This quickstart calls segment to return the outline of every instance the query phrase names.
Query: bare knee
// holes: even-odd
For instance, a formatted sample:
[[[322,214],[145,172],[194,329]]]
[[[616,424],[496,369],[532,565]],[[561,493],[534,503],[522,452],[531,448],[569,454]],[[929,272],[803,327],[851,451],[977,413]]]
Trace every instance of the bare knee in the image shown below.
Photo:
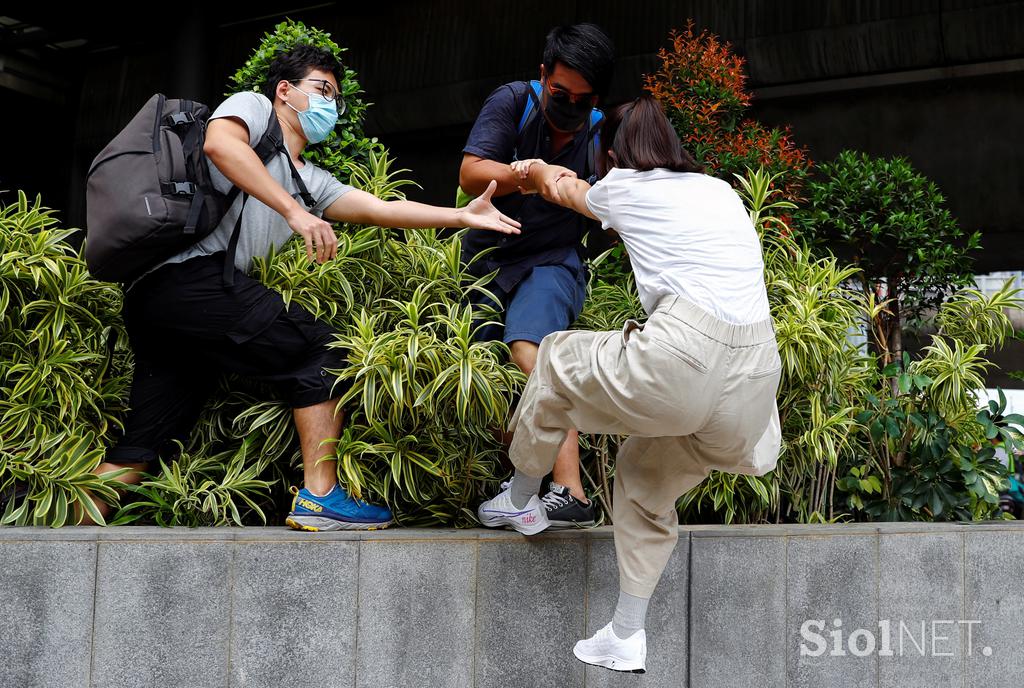
[[[149,468],[149,464],[145,463],[119,463],[103,462],[94,470],[94,474],[100,475],[124,469],[129,469],[117,478],[118,481],[127,484],[136,484],[140,482],[142,478],[142,473],[146,472]]]
[[[522,372],[528,376],[532,373],[535,368],[539,347],[536,343],[521,340],[517,340],[510,344],[511,359]]]

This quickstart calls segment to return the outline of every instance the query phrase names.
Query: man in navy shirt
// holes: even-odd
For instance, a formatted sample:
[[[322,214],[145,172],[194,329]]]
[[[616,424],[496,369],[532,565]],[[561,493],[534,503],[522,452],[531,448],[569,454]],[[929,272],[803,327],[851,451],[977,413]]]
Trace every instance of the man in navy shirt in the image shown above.
[[[554,28],[547,37],[539,83],[517,82],[501,85],[487,98],[467,141],[460,170],[460,188],[469,195],[481,194],[493,178],[498,184],[492,203],[504,214],[522,223],[520,236],[495,238],[480,233],[467,234],[463,240],[463,257],[473,275],[482,276],[497,271],[497,277],[486,287],[499,299],[504,315],[504,329],[492,325],[481,330],[481,339],[501,339],[509,345],[513,361],[527,376],[533,371],[540,342],[549,333],[568,329],[582,311],[588,277],[583,259],[583,238],[590,232],[600,232],[600,224],[534,195],[523,195],[509,165],[512,161],[534,158],[564,166],[583,178],[597,179],[593,161],[600,114],[592,112],[610,84],[614,57],[613,43],[600,28],[590,23]],[[543,499],[552,528],[594,525],[594,508],[584,493],[579,470],[578,432],[570,432],[557,458],[550,489]],[[473,258],[490,248],[485,257]]]

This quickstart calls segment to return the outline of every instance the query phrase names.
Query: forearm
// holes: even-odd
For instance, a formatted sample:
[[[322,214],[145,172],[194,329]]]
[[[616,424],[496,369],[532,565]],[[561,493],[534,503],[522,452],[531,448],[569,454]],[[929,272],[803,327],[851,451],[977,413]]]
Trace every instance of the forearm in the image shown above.
[[[324,215],[327,220],[357,224],[407,229],[445,227],[462,227],[458,219],[461,210],[433,206],[406,200],[384,201],[364,191],[353,189],[342,196],[325,211]]]
[[[254,151],[245,142],[233,139],[220,141],[216,146],[207,146],[205,150],[206,155],[228,180],[244,192],[257,199],[284,217],[302,208],[298,203],[268,171]]]
[[[408,229],[424,228],[463,227],[459,220],[460,210],[452,208],[434,206],[407,200],[395,200],[382,203],[374,209],[374,220],[365,224]]]
[[[356,189],[348,190],[326,209],[325,217],[330,220],[377,226],[409,229],[443,227],[461,228],[466,227],[515,234],[519,233],[521,224],[499,212],[490,202],[495,187],[489,184],[480,195],[465,207],[460,209],[433,206],[407,200],[383,201],[364,191]]]
[[[520,181],[513,174],[510,165],[466,154],[464,157],[460,172],[459,182],[462,189],[468,194],[478,196],[486,189],[491,180],[495,180],[498,186],[493,196],[504,196],[519,191]]]
[[[586,203],[586,196],[591,187],[589,183],[579,179],[567,169],[556,165],[542,164],[535,164],[530,166],[527,176],[529,182],[523,186],[536,189],[548,201],[572,210],[592,219],[596,219],[589,209]]]
[[[583,180],[570,177],[562,177],[556,181],[559,197],[558,203],[564,207],[571,209],[592,219],[596,219],[590,211],[586,203],[586,195],[591,187],[589,183]]]

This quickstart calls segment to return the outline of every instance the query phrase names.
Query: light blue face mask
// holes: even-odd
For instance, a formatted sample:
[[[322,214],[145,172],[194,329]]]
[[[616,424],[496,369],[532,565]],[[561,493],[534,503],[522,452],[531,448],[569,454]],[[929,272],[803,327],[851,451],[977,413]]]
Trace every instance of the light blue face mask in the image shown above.
[[[294,86],[292,87],[307,96],[309,105],[306,111],[300,111],[289,103],[287,105],[296,111],[301,128],[309,143],[315,144],[323,141],[330,135],[337,123],[339,117],[335,101],[328,100],[321,94],[310,94]]]

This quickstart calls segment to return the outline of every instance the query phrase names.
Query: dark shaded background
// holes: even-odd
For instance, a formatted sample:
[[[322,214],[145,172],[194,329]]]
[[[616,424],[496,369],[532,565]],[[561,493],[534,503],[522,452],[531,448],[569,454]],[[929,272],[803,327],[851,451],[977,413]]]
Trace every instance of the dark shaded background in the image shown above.
[[[673,27],[683,27],[689,17],[729,41],[747,58],[756,116],[772,125],[791,124],[796,141],[807,146],[813,159],[826,161],[846,146],[878,155],[902,154],[941,185],[963,227],[985,234],[977,271],[1024,268],[1018,211],[1024,189],[1024,2],[993,0],[655,0],[564,2],[399,1],[386,3],[326,3],[305,7],[256,2],[239,9],[179,3],[162,27],[150,17],[81,4],[56,12],[45,3],[12,3],[0,18],[0,106],[7,135],[0,164],[0,189],[42,193],[46,203],[63,211],[68,225],[84,224],[84,175],[92,158],[154,91],[217,103],[226,89],[228,78],[276,22],[287,15],[328,31],[344,46],[371,103],[366,130],[386,143],[424,188],[409,194],[413,199],[448,204],[453,198],[462,145],[482,100],[498,83],[536,76],[545,33],[554,24],[588,20],[603,25],[616,42],[619,58],[610,103],[628,99],[640,92],[641,76],[657,67],[656,53]]]
[[[691,19],[732,42],[747,59],[757,118],[774,125],[791,124],[796,141],[807,146],[813,159],[825,161],[847,146],[879,155],[903,154],[941,186],[963,227],[985,233],[978,271],[1024,268],[1018,216],[1024,183],[1024,2],[993,0],[653,0],[568,2],[439,0],[435,2],[329,3],[297,8],[279,3],[248,3],[243,10],[179,3],[162,28],[152,17],[80,4],[57,12],[45,3],[14,3],[1,10],[0,27],[0,104],[6,134],[0,166],[0,189],[42,193],[46,203],[63,211],[69,225],[84,224],[84,175],[92,158],[154,91],[216,103],[227,88],[228,76],[241,65],[266,31],[286,15],[327,30],[344,46],[371,103],[366,130],[386,143],[424,188],[410,194],[414,199],[446,204],[452,201],[462,145],[482,100],[500,82],[536,76],[545,33],[554,24],[588,20],[604,25],[617,44],[619,59],[610,102],[624,101],[640,92],[641,75],[656,68],[656,50],[666,44],[669,31]]]

